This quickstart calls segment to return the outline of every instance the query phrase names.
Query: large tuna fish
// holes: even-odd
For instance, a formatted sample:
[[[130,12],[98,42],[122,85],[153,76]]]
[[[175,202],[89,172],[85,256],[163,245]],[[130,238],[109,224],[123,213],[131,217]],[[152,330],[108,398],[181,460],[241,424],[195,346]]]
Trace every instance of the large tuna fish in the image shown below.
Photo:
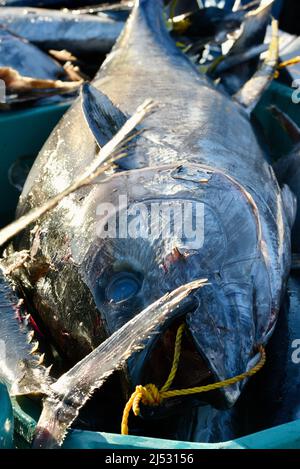
[[[26,182],[18,208],[18,216],[42,203],[69,185],[95,157],[100,147],[104,145],[143,99],[150,97],[159,105],[156,112],[146,118],[126,157],[119,161],[113,173],[108,172],[105,179],[82,189],[66,199],[53,211],[40,220],[38,230],[28,231],[15,242],[15,249],[28,249],[34,239],[36,255],[27,265],[28,293],[39,316],[61,354],[75,360],[92,350],[107,336],[115,332],[136,314],[165,293],[193,279],[208,278],[210,284],[193,293],[198,305],[185,316],[186,330],[178,373],[174,386],[184,389],[210,381],[218,381],[242,373],[258,361],[258,345],[266,343],[274,328],[290,266],[290,227],[294,214],[291,194],[286,186],[282,192],[250,123],[249,112],[267,81],[262,71],[249,82],[234,99],[219,91],[213,83],[199,73],[168,36],[162,17],[160,1],[140,0],[136,4],[124,32],[93,83],[94,87],[85,86],[81,98],[64,117],[43,148]],[[130,386],[150,382],[159,385],[164,382],[169,371],[174,349],[174,334],[179,323],[173,323],[160,338],[130,360],[128,367]],[[232,406],[240,395],[243,384],[239,383],[201,398],[217,407]],[[184,399],[168,399],[155,413],[170,411]]]

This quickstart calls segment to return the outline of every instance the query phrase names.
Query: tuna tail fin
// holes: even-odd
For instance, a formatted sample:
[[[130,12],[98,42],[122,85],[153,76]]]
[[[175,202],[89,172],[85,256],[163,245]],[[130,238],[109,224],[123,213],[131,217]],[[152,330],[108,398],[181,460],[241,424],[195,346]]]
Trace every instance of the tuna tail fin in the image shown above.
[[[124,113],[120,110],[111,102],[107,96],[88,83],[85,83],[82,88],[82,108],[87,123],[94,137],[100,148],[110,141],[126,122],[127,118]]]
[[[259,61],[259,56],[262,51],[267,26],[271,17],[271,11],[274,0],[267,0],[266,2],[262,1],[260,6],[256,9],[247,13],[243,26],[242,33],[234,43],[227,54],[220,63],[219,67],[214,70],[214,76],[221,77],[221,83],[229,94],[235,94],[250,78],[256,72]]]
[[[296,144],[300,143],[300,129],[296,123],[284,112],[274,105],[270,106],[270,110],[275,118],[276,118],[288,135],[292,141]]]
[[[245,107],[249,114],[252,112],[262,95],[273,79],[277,67],[279,56],[278,24],[278,20],[272,19],[272,37],[267,56],[262,66],[247,83],[243,86],[239,92],[234,95],[235,100]]]

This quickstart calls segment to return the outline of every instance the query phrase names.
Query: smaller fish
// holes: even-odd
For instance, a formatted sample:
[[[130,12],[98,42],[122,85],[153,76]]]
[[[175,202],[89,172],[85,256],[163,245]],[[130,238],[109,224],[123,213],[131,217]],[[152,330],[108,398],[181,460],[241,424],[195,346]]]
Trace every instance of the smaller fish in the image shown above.
[[[65,49],[76,55],[91,54],[104,54],[108,53],[116,41],[124,26],[124,21],[119,21],[112,18],[104,13],[100,13],[96,16],[85,14],[79,14],[75,12],[68,12],[35,8],[5,8],[0,8],[0,25],[14,33],[28,40],[28,41],[46,51],[50,49],[60,50]]]
[[[63,67],[50,57],[39,49],[21,37],[0,26],[0,68],[11,68],[17,71],[20,75],[34,77],[38,79],[49,79],[53,80],[62,79],[66,76]]]
[[[132,9],[132,2],[123,0],[120,4],[120,2],[108,4],[101,5],[89,6],[81,8],[77,8],[74,10],[68,10],[75,14],[87,14],[91,15],[104,14],[113,19],[117,21],[121,21],[125,22],[127,20]],[[62,11],[68,11],[66,8]]]
[[[38,99],[60,94],[66,94],[73,93],[77,91],[82,81],[78,80],[77,82],[67,81],[68,76],[64,68],[49,56],[30,43],[26,40],[14,34],[0,26],[0,79],[4,81],[6,94],[4,108],[9,105],[23,102],[34,101]]]
[[[221,78],[221,83],[230,94],[235,94],[254,74],[258,68],[259,62],[259,55],[255,54],[252,58],[246,55],[249,54],[249,50],[253,51],[256,48],[262,47],[261,52],[265,50],[264,41],[268,24],[271,18],[271,11],[274,0],[264,2],[262,1],[260,6],[256,10],[248,12],[245,20],[242,25],[242,29],[241,33],[235,41],[224,58],[223,63],[221,61],[219,71],[217,66],[214,72],[214,77]],[[232,66],[224,70],[224,65],[229,63],[233,61]],[[241,58],[240,63],[233,62],[237,57]]]

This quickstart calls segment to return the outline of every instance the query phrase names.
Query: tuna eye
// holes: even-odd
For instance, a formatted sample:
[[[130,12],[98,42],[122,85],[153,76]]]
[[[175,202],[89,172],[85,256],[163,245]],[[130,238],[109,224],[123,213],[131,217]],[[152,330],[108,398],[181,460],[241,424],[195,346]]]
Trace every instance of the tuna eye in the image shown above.
[[[141,283],[140,279],[133,274],[128,272],[123,272],[117,274],[108,285],[106,288],[106,297],[107,301],[116,303],[120,303],[130,299],[138,293],[141,287]]]

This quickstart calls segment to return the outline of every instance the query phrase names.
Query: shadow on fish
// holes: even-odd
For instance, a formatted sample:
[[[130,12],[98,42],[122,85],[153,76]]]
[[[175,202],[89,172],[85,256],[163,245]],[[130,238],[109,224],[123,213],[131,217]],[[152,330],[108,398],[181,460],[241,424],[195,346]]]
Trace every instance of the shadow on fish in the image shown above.
[[[147,328],[154,306],[169,292],[191,282],[194,286],[190,301],[181,306],[179,315],[158,327],[159,333],[138,353],[120,354],[128,360],[124,370],[125,392],[128,396],[137,384],[155,383],[159,387],[166,379],[171,368],[176,330],[181,322],[185,322],[186,328],[178,370],[174,383],[177,389],[188,388],[223,380],[241,374],[259,361],[258,346],[266,344],[275,326],[290,267],[290,231],[294,215],[289,188],[281,190],[250,123],[251,110],[273,75],[276,63],[266,63],[259,72],[259,86],[256,74],[233,98],[218,90],[212,81],[197,70],[175,45],[165,28],[160,1],[140,0],[136,4],[124,30],[112,52],[105,61],[92,85],[84,85],[81,97],[65,115],[44,146],[27,179],[18,205],[17,216],[21,216],[67,187],[88,165],[144,99],[151,98],[158,104],[156,112],[146,116],[123,158],[105,175],[67,198],[14,241],[14,250],[30,250],[34,242],[34,256],[26,261],[19,279],[40,321],[60,355],[74,362],[83,359],[51,386],[40,421],[36,446],[52,446],[51,439],[60,444],[70,423],[77,414],[70,402],[83,404],[89,398],[93,364],[105,374],[106,361],[99,363],[98,347],[106,351],[104,339],[108,337],[110,353],[115,353],[130,339],[138,341],[136,323],[139,313],[147,311]],[[244,382],[235,384],[204,395],[167,399],[159,406],[142,409],[142,416],[151,419],[162,418],[175,412],[178,406],[211,405],[216,408],[231,408],[242,393]],[[198,279],[207,279],[205,285],[197,284]],[[52,431],[47,435],[42,431],[48,426]]]
[[[300,280],[298,273],[293,273],[289,278],[287,294],[273,335],[267,349],[268,361],[264,370],[247,385],[246,398],[242,397],[244,409],[244,419],[247,433],[252,433],[296,420],[300,417],[299,397],[300,383],[300,329],[299,306]]]

